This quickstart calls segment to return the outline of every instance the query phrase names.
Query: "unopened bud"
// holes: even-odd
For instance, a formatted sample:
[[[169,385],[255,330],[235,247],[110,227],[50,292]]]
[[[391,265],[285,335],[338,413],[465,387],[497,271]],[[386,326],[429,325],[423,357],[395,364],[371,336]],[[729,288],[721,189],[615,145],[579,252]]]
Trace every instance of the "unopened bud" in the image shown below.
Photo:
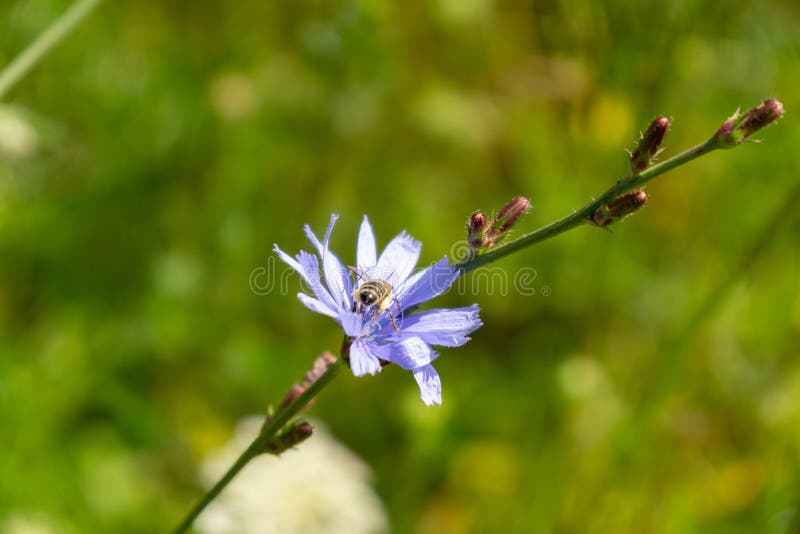
[[[598,208],[592,216],[590,220],[597,226],[605,227],[630,215],[645,205],[647,198],[647,194],[641,189],[637,189],[623,194],[615,198],[606,204]]]
[[[661,115],[652,121],[645,132],[640,135],[640,139],[635,150],[631,154],[630,159],[632,171],[637,174],[648,167],[661,149],[661,145],[670,126],[670,119]]]
[[[501,210],[492,222],[492,228],[495,233],[499,234],[503,234],[512,228],[517,221],[528,212],[531,206],[529,200],[521,195],[510,200]]]
[[[326,373],[331,366],[335,364],[337,360],[335,356],[329,352],[324,352],[316,359],[311,369],[305,374],[303,384],[308,386],[317,381],[322,375]]]
[[[277,455],[298,444],[309,438],[313,433],[313,428],[308,422],[300,422],[291,426],[273,438],[265,447],[265,451]]]
[[[770,98],[765,100],[758,105],[747,112],[743,121],[737,129],[742,131],[744,139],[775,121],[784,113],[783,105],[775,99]]]
[[[721,148],[731,148],[736,146],[758,131],[772,123],[782,116],[784,109],[782,103],[775,99],[766,99],[743,115],[737,110],[735,114],[724,122],[717,131],[714,136]]]
[[[282,401],[280,405],[281,409],[291,404],[295,401],[314,383],[328,370],[328,368],[336,362],[336,357],[329,352],[323,352],[315,361],[311,369],[305,374],[301,384],[294,384]]]
[[[484,213],[476,210],[470,217],[467,224],[467,239],[473,249],[488,248],[495,245],[515,225],[517,221],[529,211],[531,206],[530,202],[526,197],[519,196],[511,199],[490,222]]]
[[[475,211],[470,217],[467,226],[468,236],[467,238],[469,243],[474,247],[480,247],[484,246],[483,239],[484,239],[488,224],[488,217],[480,211]]]
[[[716,132],[714,137],[718,139],[720,143],[724,146],[730,141],[730,146],[734,146],[737,143],[731,137],[734,131],[736,124],[736,119],[739,115],[739,111],[738,109],[733,116],[725,120]]]
[[[282,408],[289,405],[299,398],[303,394],[307,388],[302,386],[301,384],[294,384],[281,402],[280,407]]]

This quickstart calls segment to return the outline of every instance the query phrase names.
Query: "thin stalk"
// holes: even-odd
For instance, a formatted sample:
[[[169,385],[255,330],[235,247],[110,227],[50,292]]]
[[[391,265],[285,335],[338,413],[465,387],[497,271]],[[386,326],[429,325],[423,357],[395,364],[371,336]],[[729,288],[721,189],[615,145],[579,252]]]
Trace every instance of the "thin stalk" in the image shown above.
[[[98,5],[101,0],[78,0],[58,18],[43,32],[18,56],[0,72],[0,99],[29,72],[58,44],[75,29],[80,22]]]
[[[587,222],[592,214],[601,206],[623,193],[641,186],[655,177],[718,148],[717,140],[711,139],[647,169],[636,175],[629,175],[619,181],[596,199],[574,213],[555,222],[459,264],[464,271],[469,271],[497,260],[530,245],[560,234]],[[295,415],[326,385],[331,381],[342,366],[350,345],[346,337],[342,347],[342,357],[325,372],[318,380],[293,402],[277,412],[254,441],[242,454],[217,483],[194,507],[174,532],[179,533],[185,532],[196,518],[249,461],[263,452],[282,427]]]
[[[718,141],[712,138],[647,169],[636,175],[630,174],[623,178],[596,199],[574,213],[550,224],[490,250],[459,263],[458,267],[465,271],[470,271],[513,253],[521,249],[563,233],[587,222],[597,209],[623,193],[640,187],[654,178],[672,169],[719,148]]]
[[[289,420],[300,412],[326,385],[332,381],[344,365],[344,358],[339,358],[314,382],[299,396],[292,402],[279,409],[268,421],[258,436],[239,457],[223,476],[194,506],[173,532],[177,534],[186,532],[200,514],[251,460],[267,450],[272,441]]]
[[[464,272],[473,270],[529,246],[589,222],[596,210],[620,195],[642,186],[649,181],[666,172],[719,148],[732,148],[742,142],[731,135],[738,133],[744,135],[743,139],[778,118],[783,112],[782,104],[773,99],[769,99],[747,113],[747,117],[739,127],[726,123],[727,133],[722,128],[710,139],[674,156],[639,173],[630,173],[595,199],[576,212],[550,224],[490,250],[461,262],[457,266]],[[268,418],[259,435],[206,495],[196,504],[174,532],[179,533],[185,532],[201,512],[254,457],[269,450],[281,429],[324,387],[333,379],[348,359],[351,339],[345,336],[341,351],[341,358],[328,367],[302,394],[289,404],[281,407],[272,418]],[[721,139],[728,143],[723,146]]]

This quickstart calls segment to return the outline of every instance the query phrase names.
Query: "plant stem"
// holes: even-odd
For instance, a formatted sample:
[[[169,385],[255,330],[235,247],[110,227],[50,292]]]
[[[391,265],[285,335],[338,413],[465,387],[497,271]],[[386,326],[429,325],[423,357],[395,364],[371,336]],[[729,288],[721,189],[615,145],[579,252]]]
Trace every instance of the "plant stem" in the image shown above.
[[[541,228],[459,263],[458,267],[467,272],[495,261],[516,251],[560,234],[587,222],[597,209],[623,193],[640,187],[657,176],[697,158],[718,148],[718,142],[712,138],[647,169],[636,175],[630,174],[623,178],[596,199],[586,205],[576,212]]]
[[[289,420],[302,410],[338,373],[344,365],[344,358],[339,358],[314,382],[299,396],[292,402],[279,409],[268,421],[260,433],[223,476],[194,506],[174,531],[175,534],[186,532],[200,514],[247,464],[254,458],[267,450],[273,439]]]
[[[58,18],[43,32],[18,56],[0,73],[0,99],[36,65],[47,53],[64,39],[92,10],[102,0],[78,0]]]
[[[465,272],[473,270],[531,245],[560,234],[588,222],[597,209],[623,193],[640,187],[654,178],[674,168],[689,162],[720,147],[717,139],[712,138],[639,173],[627,175],[593,201],[574,213],[550,224],[460,263],[457,265]],[[349,352],[349,341],[346,337],[342,346],[341,357],[333,364],[293,402],[281,408],[265,425],[259,435],[206,495],[196,504],[174,532],[179,533],[185,532],[196,518],[205,508],[253,458],[264,452],[281,429],[324,387],[331,381],[343,366]]]

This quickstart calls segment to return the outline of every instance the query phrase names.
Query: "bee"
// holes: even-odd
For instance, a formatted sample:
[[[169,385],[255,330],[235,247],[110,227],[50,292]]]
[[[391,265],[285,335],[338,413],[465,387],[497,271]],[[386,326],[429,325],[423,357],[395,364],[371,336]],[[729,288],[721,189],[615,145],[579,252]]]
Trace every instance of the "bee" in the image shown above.
[[[387,282],[381,279],[371,278],[359,269],[348,266],[348,269],[358,275],[364,282],[356,288],[353,294],[354,302],[353,307],[353,311],[362,311],[366,308],[373,308],[371,321],[374,323],[376,316],[383,311],[387,311],[390,320],[395,332],[399,333],[399,329],[390,308],[394,299],[392,286]]]

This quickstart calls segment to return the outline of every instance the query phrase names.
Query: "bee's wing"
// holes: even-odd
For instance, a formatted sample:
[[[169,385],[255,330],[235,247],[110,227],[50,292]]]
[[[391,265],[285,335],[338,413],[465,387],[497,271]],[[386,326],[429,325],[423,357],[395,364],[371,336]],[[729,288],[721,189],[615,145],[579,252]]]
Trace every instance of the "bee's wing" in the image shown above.
[[[357,267],[346,265],[348,266],[345,266],[348,270],[354,273],[358,276],[363,280],[369,280],[369,276],[363,271]]]
[[[386,282],[395,290],[399,284],[396,279],[396,269],[394,268],[390,270],[386,268],[382,269],[378,269],[376,265],[376,268],[370,269],[369,276],[373,279],[377,278]]]

